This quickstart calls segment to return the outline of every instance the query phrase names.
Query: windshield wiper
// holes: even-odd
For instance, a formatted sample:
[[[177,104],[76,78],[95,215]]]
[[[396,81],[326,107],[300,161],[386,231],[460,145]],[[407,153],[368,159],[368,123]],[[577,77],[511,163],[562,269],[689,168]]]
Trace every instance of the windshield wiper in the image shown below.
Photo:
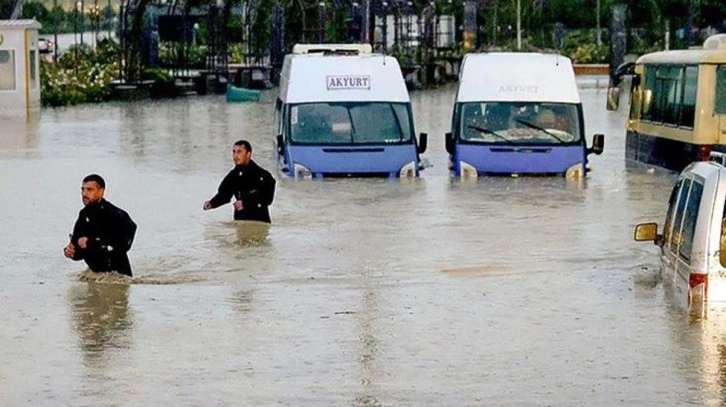
[[[474,125],[467,125],[467,127],[468,127],[483,133],[492,135],[510,144],[514,142],[508,139],[496,132],[492,130]]]
[[[565,143],[565,141],[556,135],[552,133],[546,129],[535,124],[522,120],[518,119],[514,119],[515,121],[524,125],[530,128],[536,129],[541,131],[548,135],[549,136],[557,140],[561,143]]]

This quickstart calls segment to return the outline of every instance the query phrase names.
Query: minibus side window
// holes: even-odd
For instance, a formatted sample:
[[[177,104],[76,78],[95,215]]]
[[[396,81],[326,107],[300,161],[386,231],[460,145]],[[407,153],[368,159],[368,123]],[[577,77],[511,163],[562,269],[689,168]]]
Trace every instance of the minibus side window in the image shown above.
[[[683,67],[675,66],[671,66],[667,74],[667,80],[664,84],[664,89],[668,94],[664,95],[663,118],[663,122],[670,124],[678,124],[679,120],[681,103],[682,103],[683,77]]]
[[[652,120],[653,116],[652,110],[653,104],[653,96],[656,80],[656,72],[657,66],[645,66],[644,73],[645,80],[643,86],[642,116],[643,120]]]
[[[719,65],[717,69],[716,91],[715,110],[716,114],[726,114],[726,65]]]
[[[681,126],[693,128],[694,124],[696,99],[698,84],[698,66],[694,65],[690,65],[685,67],[684,81],[683,98],[679,123],[677,123]]]
[[[690,261],[693,244],[693,240],[698,214],[698,213],[703,191],[703,184],[694,181],[692,184],[685,211],[682,230],[682,243],[679,250],[680,256],[687,261]]]
[[[683,182],[682,178],[674,187],[671,193],[669,200],[668,212],[667,213],[664,225],[663,241],[664,241],[666,245],[670,245],[670,241],[673,223],[673,217],[676,209],[676,205]]]
[[[669,248],[671,252],[676,253],[678,248],[682,242],[682,224],[688,195],[691,185],[691,180],[685,179],[680,189],[679,198],[677,203],[677,207],[670,237]]]

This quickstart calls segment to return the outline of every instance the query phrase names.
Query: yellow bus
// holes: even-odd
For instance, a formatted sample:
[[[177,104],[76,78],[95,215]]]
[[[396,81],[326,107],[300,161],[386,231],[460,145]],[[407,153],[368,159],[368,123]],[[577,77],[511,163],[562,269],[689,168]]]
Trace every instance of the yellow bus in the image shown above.
[[[616,110],[621,76],[632,75],[630,113],[627,123],[626,146],[626,158],[681,172],[691,161],[708,160],[711,151],[726,152],[726,34],[718,34],[708,38],[702,49],[665,51],[645,54],[633,63],[625,64],[617,69],[608,93],[608,110]]]

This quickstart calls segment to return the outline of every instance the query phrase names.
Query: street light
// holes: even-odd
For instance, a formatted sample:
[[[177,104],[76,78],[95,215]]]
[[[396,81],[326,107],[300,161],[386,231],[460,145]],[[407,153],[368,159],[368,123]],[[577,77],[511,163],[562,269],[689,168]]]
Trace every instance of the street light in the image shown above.
[[[77,21],[79,16],[81,19],[80,30],[81,28],[80,35],[80,42],[82,46],[84,44],[83,35],[84,24],[82,19],[83,17],[82,12],[83,14],[83,2],[84,1],[80,0],[76,2],[76,24],[77,26]]]
[[[197,32],[199,29],[199,24],[194,22],[192,35],[193,37],[193,41],[192,42],[195,47],[197,43],[196,37],[197,39]]]

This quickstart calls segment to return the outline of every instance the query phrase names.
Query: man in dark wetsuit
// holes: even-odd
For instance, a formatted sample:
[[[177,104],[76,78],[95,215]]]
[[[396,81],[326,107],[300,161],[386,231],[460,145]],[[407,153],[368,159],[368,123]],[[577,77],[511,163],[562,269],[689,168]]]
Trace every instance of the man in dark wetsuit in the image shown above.
[[[269,172],[259,166],[251,159],[252,149],[250,143],[244,140],[239,140],[233,144],[233,161],[235,166],[224,178],[219,186],[217,194],[203,205],[203,210],[209,210],[227,204],[234,196],[234,220],[250,220],[271,223],[268,207],[273,203],[276,181]]]
[[[68,245],[64,249],[64,255],[68,258],[75,260],[84,260],[90,269],[95,272],[117,272],[131,277],[132,273],[127,253],[133,242],[137,226],[126,212],[107,201],[103,197],[105,189],[105,182],[102,177],[96,174],[91,174],[83,179],[81,191],[84,208],[81,209]]]

